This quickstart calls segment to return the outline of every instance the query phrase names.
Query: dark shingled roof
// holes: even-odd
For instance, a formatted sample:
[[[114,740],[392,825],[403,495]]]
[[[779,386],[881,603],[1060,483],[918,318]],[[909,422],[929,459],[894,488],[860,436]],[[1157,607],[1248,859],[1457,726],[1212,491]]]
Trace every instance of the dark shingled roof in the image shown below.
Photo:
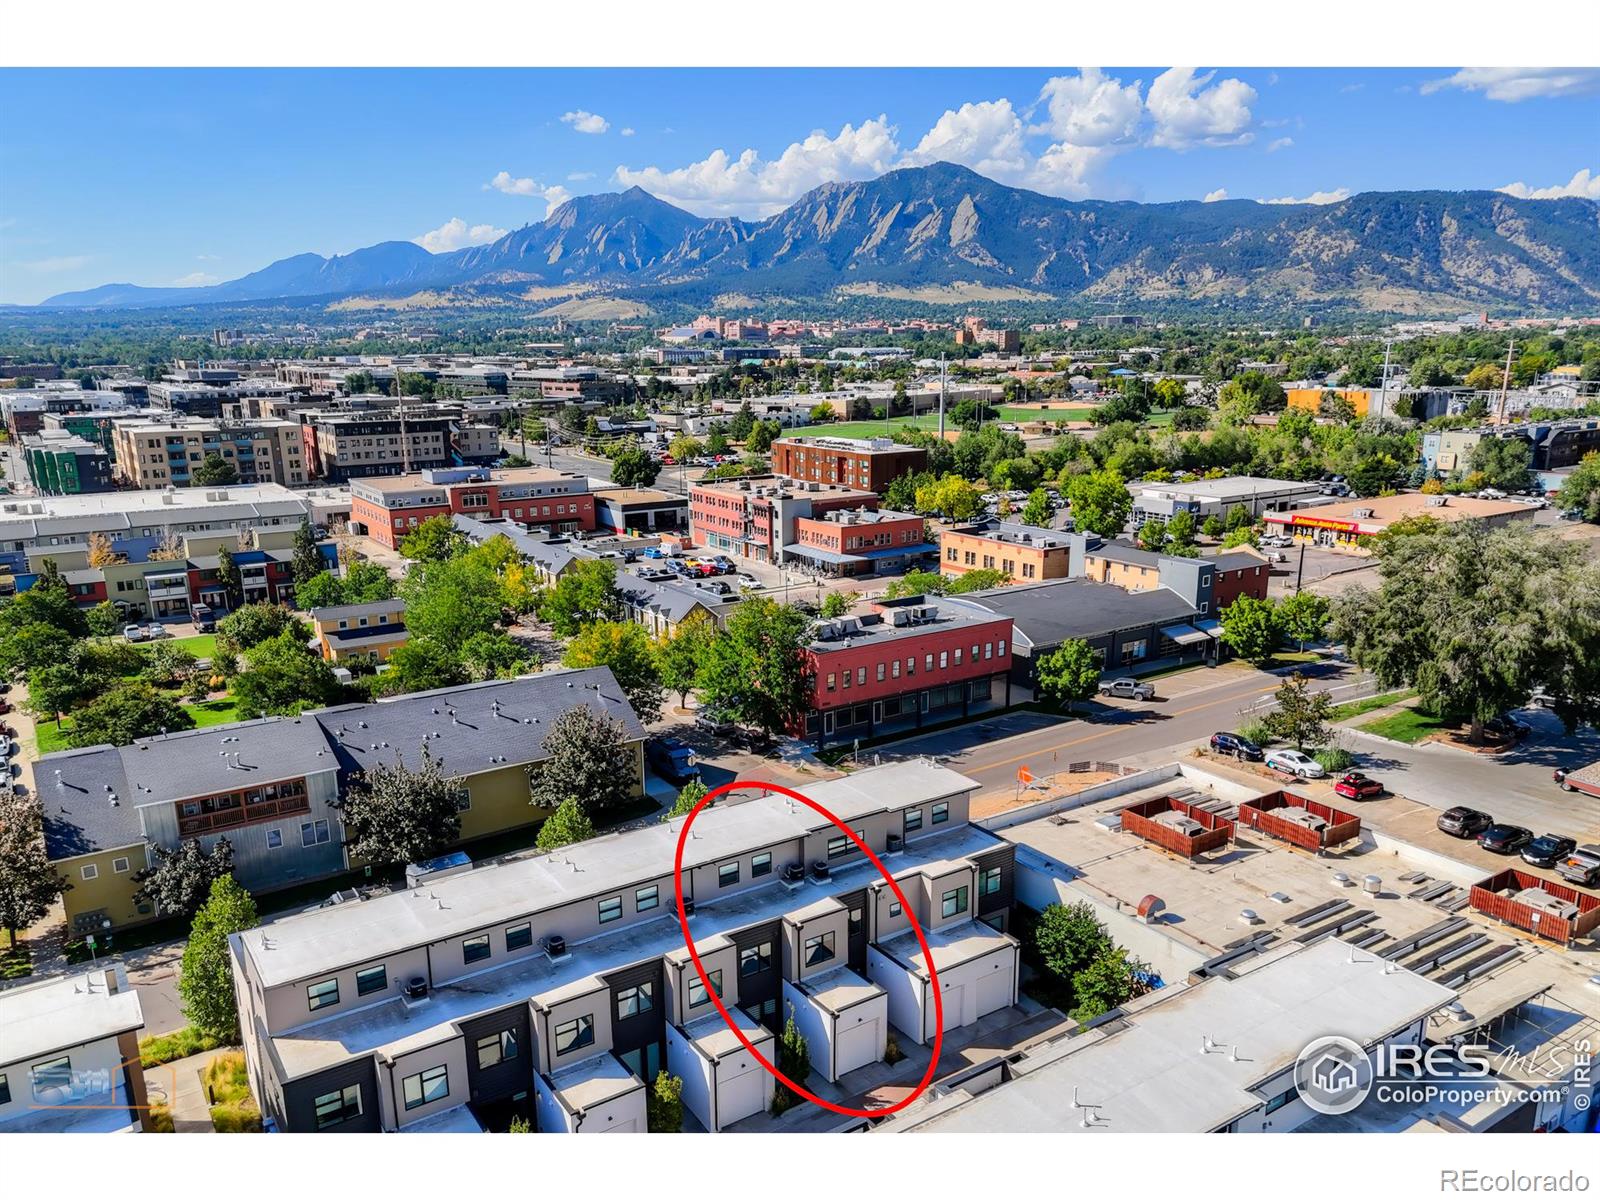
[[[598,667],[467,685],[385,699],[375,703],[334,707],[305,714],[321,725],[346,771],[393,763],[402,753],[414,767],[425,744],[451,775],[473,774],[507,765],[535,762],[543,757],[543,738],[556,717],[579,704],[620,721],[627,739],[643,739],[645,732],[608,667]]]
[[[53,859],[72,857],[141,842],[143,832],[131,798],[131,790],[121,762],[121,751],[108,746],[58,752],[42,758],[35,768],[35,783],[43,811],[44,834],[48,856]]]
[[[1161,623],[1190,620],[1198,611],[1175,592],[1162,588],[1133,593],[1115,585],[1079,578],[1072,578],[964,594],[957,598],[960,602],[978,605],[992,612],[1012,617],[1018,641],[1025,639],[1034,651],[1045,651],[1071,639],[1090,639],[1120,630]]]

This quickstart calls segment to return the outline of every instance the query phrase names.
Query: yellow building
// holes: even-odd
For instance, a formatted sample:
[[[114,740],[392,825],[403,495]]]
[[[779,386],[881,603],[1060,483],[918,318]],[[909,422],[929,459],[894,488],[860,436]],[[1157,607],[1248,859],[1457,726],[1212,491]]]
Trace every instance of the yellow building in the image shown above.
[[[381,601],[312,609],[311,614],[318,649],[324,659],[336,664],[359,660],[386,662],[394,652],[408,641],[408,632],[404,623],[405,603],[400,598]]]
[[[1324,400],[1329,397],[1342,398],[1352,406],[1356,420],[1365,419],[1368,414],[1371,402],[1371,392],[1367,389],[1311,388],[1286,388],[1287,408],[1317,415]]]

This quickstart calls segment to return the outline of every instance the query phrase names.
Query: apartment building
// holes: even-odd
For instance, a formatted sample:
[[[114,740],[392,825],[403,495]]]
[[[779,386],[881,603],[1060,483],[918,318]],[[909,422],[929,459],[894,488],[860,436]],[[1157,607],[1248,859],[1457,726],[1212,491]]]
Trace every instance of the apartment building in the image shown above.
[[[454,415],[434,413],[425,408],[408,408],[403,418],[398,410],[391,413],[301,413],[302,435],[305,440],[308,468],[321,478],[336,482],[375,476],[401,477],[414,471],[452,467]]]
[[[1519,439],[1528,447],[1530,471],[1549,472],[1578,465],[1586,454],[1600,450],[1600,419],[1572,419],[1559,421],[1532,422],[1492,427],[1424,432],[1421,447],[1421,461],[1431,477],[1466,474],[1473,450],[1484,438]]]
[[[274,484],[207,489],[120,491],[72,496],[0,497],[0,565],[21,573],[28,569],[28,555],[41,551],[57,557],[63,567],[70,552],[87,550],[89,535],[99,533],[110,539],[113,550],[131,560],[142,560],[159,544],[191,534],[228,533],[236,535],[285,529],[293,532],[304,520],[321,520],[314,497]]]
[[[247,485],[263,483],[302,486],[310,481],[300,429],[295,423],[277,418],[222,423],[214,421],[118,422],[112,434],[118,478],[125,484],[144,489],[191,486],[194,472],[209,456],[217,455],[239,472],[239,482]]]
[[[113,487],[111,460],[102,446],[70,432],[46,430],[22,440],[21,450],[30,481],[38,492],[47,495],[72,495],[108,491]]]
[[[787,560],[790,549],[798,544],[798,522],[803,518],[815,518],[840,509],[875,511],[879,500],[876,493],[837,484],[785,479],[774,476],[758,476],[745,479],[695,483],[690,487],[690,530],[694,544],[760,562],[780,563]]]
[[[490,470],[483,468],[432,469],[396,477],[352,480],[351,528],[394,550],[405,535],[430,517],[460,515],[475,519],[506,519],[524,526],[568,532],[594,530],[596,522],[595,500],[586,477],[544,468],[528,467]]]
[[[942,529],[939,535],[940,572],[948,576],[958,577],[972,570],[1001,570],[1014,582],[1031,582],[1066,577],[1072,573],[1071,535],[1010,522],[991,521],[967,526]]]
[[[900,445],[887,438],[857,439],[814,436],[796,436],[776,439],[771,448],[772,470],[777,475],[793,479],[840,485],[880,494],[897,478],[926,469],[927,453],[923,448]]]
[[[273,717],[145,738],[123,747],[99,746],[44,755],[34,768],[49,857],[74,886],[63,895],[69,927],[76,933],[135,924],[159,916],[151,904],[136,899],[134,875],[151,864],[150,845],[171,851],[196,838],[207,851],[224,835],[233,847],[235,878],[252,893],[281,889],[342,872],[349,867],[336,800],[354,772],[399,761],[415,762],[424,744],[469,791],[462,817],[462,843],[534,824],[548,814],[530,804],[529,773],[544,757],[544,736],[559,714],[579,704],[620,721],[637,766],[635,791],[643,791],[642,728],[607,667],[482,683],[318,710],[294,718]]]
[[[119,962],[21,984],[0,993],[0,1133],[122,1133],[151,1129],[151,1111],[137,1040],[144,1023],[140,998]]]
[[[1219,552],[1209,557],[1215,568],[1212,587],[1212,607],[1218,614],[1242,595],[1266,601],[1271,577],[1271,565],[1261,553],[1248,546],[1242,546],[1233,550]]]
[[[123,397],[111,393],[83,390],[75,384],[70,387],[35,388],[0,392],[0,413],[11,440],[19,441],[25,436],[39,433],[44,429],[47,414],[102,412],[122,413],[131,407]]]
[[[259,403],[266,399],[291,395],[300,390],[293,385],[267,378],[242,378],[234,371],[208,369],[180,372],[148,385],[148,402],[153,407],[192,417],[219,419],[223,414],[224,406],[244,402]]]
[[[833,742],[872,737],[971,716],[1008,705],[1013,634],[1011,617],[945,598],[913,597],[877,602],[866,612],[817,623],[805,652],[812,683],[811,709],[793,732],[814,739],[819,748]]]
[[[773,1084],[719,1016],[711,993],[771,1061],[774,1035],[791,1009],[808,1038],[812,1069],[831,1082],[882,1059],[890,1026],[919,1043],[932,1036],[930,974],[908,931],[913,916],[925,930],[938,974],[946,1032],[1016,1003],[1018,943],[1005,932],[1016,864],[1011,846],[966,821],[975,781],[922,760],[817,784],[809,793],[883,858],[905,902],[834,824],[780,794],[712,806],[700,812],[684,850],[682,884],[689,931],[706,975],[692,964],[676,912],[673,858],[682,820],[594,838],[550,854],[430,879],[402,892],[291,917],[231,938],[241,1026],[254,1091],[272,1128],[296,1133],[503,1127],[512,1112],[531,1113],[540,1132],[644,1131],[646,1086],[663,1068],[682,1078],[690,1126],[719,1132],[767,1109]]]
[[[926,540],[926,520],[918,514],[862,509],[834,509],[817,516],[798,518],[795,524],[795,542],[784,547],[790,558],[814,564],[822,573],[833,576],[859,575],[905,570],[937,553],[938,546]]]
[[[336,665],[347,665],[353,660],[377,663],[386,662],[396,649],[406,644],[409,635],[405,625],[405,601],[396,599],[349,605],[327,606],[310,610],[317,649],[324,659]]]

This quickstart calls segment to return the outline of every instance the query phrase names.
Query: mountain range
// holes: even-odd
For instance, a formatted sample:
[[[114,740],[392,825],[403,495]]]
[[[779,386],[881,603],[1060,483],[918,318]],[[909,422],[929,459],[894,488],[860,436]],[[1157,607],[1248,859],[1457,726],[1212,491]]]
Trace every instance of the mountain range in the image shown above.
[[[118,283],[50,297],[44,307],[118,308],[396,295],[423,289],[511,295],[531,288],[661,295],[729,291],[746,297],[801,298],[857,293],[915,300],[1104,298],[1108,300],[1334,302],[1371,310],[1426,311],[1492,306],[1561,312],[1592,311],[1600,301],[1600,204],[1585,199],[1527,200],[1489,191],[1364,192],[1333,204],[1070,201],[1004,185],[957,165],[940,164],[895,170],[871,181],[823,184],[764,221],[697,217],[638,189],[572,198],[546,217],[487,244],[436,255],[411,242],[384,242],[340,256],[296,255],[234,280],[205,287],[157,288]]]

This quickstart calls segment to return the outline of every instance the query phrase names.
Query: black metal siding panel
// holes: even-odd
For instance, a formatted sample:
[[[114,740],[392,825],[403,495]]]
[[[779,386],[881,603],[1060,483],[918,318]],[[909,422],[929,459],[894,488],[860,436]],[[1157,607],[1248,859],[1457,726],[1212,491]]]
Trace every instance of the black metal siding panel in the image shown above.
[[[613,1051],[619,1055],[653,1044],[662,1045],[664,1054],[666,999],[667,987],[661,959],[653,960],[604,976],[610,988]],[[616,1007],[618,993],[625,988],[636,986],[644,982],[652,982],[654,986],[653,1006],[650,1011],[619,1020]]]
[[[374,1061],[369,1055],[284,1085],[285,1129],[289,1132],[318,1132],[315,1116],[315,1101],[317,1097],[339,1090],[352,1084],[360,1084],[362,1114],[321,1132],[379,1132],[381,1128],[381,1113],[378,1090],[378,1077]]]
[[[772,951],[771,965],[768,970],[747,976],[742,974],[738,978],[738,999],[741,1007],[750,1008],[769,1000],[781,1000],[783,947],[781,921],[775,920],[729,934],[738,951],[763,943],[770,943]],[[783,1018],[780,1005],[779,1020]]]
[[[868,893],[866,887],[856,891],[836,896],[840,903],[848,910],[859,910],[863,917],[847,935],[847,962],[851,969],[864,975],[866,970],[866,959],[869,936],[867,915]]]
[[[525,1003],[510,1008],[462,1022],[467,1061],[468,1092],[471,1102],[483,1103],[506,1098],[530,1090],[535,1055],[531,1037],[529,1011]],[[478,1064],[477,1039],[509,1029],[514,1031],[518,1055],[487,1069],[480,1069]]]
[[[979,916],[986,916],[1009,909],[1014,902],[1015,890],[1015,847],[1008,844],[972,857],[981,880],[983,872],[996,866],[1001,869],[1000,889],[998,893],[983,895],[980,888],[977,910]]]

